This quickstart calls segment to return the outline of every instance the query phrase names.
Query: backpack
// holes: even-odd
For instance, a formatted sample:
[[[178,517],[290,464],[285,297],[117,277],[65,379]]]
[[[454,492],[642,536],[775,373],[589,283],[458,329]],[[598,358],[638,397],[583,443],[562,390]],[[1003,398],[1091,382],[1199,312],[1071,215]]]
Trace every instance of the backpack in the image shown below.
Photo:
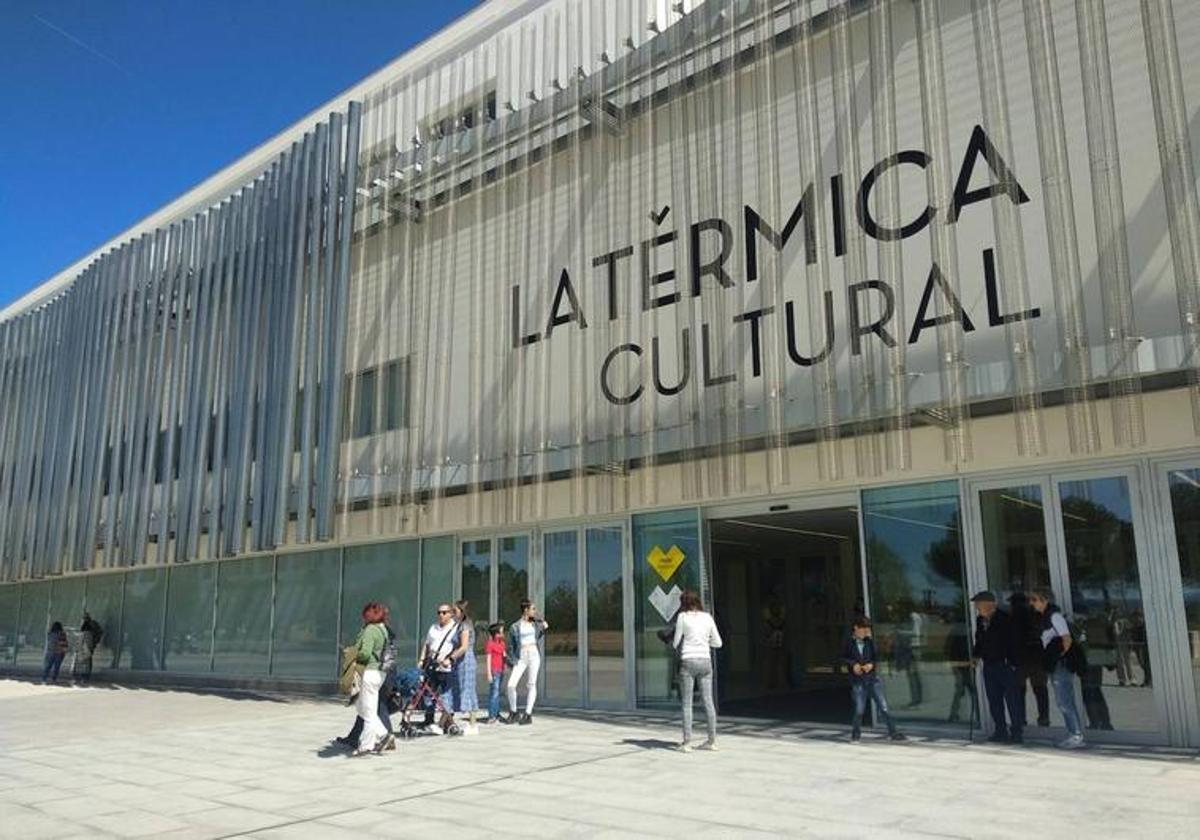
[[[380,670],[386,674],[391,673],[395,671],[398,658],[398,651],[395,642],[395,635],[387,628],[385,628],[387,635],[385,644],[380,654]]]

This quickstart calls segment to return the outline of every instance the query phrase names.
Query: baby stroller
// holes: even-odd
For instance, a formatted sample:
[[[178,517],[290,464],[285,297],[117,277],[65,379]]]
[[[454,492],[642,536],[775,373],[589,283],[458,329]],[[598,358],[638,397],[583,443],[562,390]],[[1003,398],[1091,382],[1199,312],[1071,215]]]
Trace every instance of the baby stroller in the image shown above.
[[[438,688],[441,677],[432,662],[421,668],[412,668],[396,673],[396,693],[402,699],[401,720],[396,733],[403,738],[413,738],[421,732],[428,731],[437,718],[451,716],[451,712],[446,706]],[[455,722],[445,729],[445,735],[462,735],[462,730]],[[420,714],[420,723],[413,719]]]

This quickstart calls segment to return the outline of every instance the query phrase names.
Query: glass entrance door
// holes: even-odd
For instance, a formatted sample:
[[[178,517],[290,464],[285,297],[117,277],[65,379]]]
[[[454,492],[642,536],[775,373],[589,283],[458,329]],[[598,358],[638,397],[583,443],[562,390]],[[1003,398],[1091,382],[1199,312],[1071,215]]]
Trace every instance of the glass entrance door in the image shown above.
[[[465,538],[460,542],[459,559],[459,597],[467,602],[474,631],[474,645],[477,658],[482,658],[490,624],[500,622],[506,626],[519,616],[521,600],[530,597],[530,537],[526,534]],[[477,672],[477,689],[484,698],[487,690],[485,669],[480,662]],[[422,617],[428,621],[432,617]]]
[[[627,586],[625,555],[626,534],[624,524],[612,523],[542,534],[545,616],[549,625],[545,641],[544,696],[547,703],[558,706],[593,708],[624,708],[630,695],[628,687],[625,634],[625,594]]]
[[[1153,681],[1153,630],[1147,622],[1142,583],[1145,558],[1135,471],[1113,471],[972,484],[971,494],[975,523],[975,580],[994,590],[1015,619],[1021,655],[1020,679],[1026,706],[1026,723],[1029,728],[1062,726],[1043,667],[1040,637],[1041,618],[1028,608],[1028,593],[1039,588],[1049,588],[1084,646],[1088,665],[1077,683],[1077,701],[1090,737],[1106,739],[1117,733],[1138,738],[1162,734]]]

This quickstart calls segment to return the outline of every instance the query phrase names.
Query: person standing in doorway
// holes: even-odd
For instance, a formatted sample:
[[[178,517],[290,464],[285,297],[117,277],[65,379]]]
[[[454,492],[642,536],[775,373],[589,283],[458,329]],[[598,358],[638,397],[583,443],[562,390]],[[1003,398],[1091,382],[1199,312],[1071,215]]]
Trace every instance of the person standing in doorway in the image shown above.
[[[1061,748],[1072,749],[1084,746],[1081,722],[1075,699],[1074,684],[1075,676],[1068,663],[1077,658],[1070,653],[1075,646],[1068,623],[1058,607],[1053,602],[1053,596],[1049,589],[1035,589],[1030,595],[1030,605],[1042,620],[1041,640],[1045,656],[1045,666],[1053,687],[1056,702],[1063,717],[1069,735],[1058,744]]]
[[[991,590],[982,590],[971,598],[976,610],[975,635],[975,658],[980,661],[986,695],[995,730],[988,740],[998,743],[1021,743],[1023,739],[1023,718],[1017,686],[1017,676],[1020,662],[1015,628],[1008,613],[998,607],[996,595]]]
[[[690,753],[693,718],[693,698],[695,683],[699,683],[707,724],[707,740],[698,748],[708,750],[716,750],[716,714],[713,696],[713,667],[711,650],[722,647],[723,643],[713,617],[705,611],[698,593],[688,589],[681,595],[680,608],[676,615],[673,644],[680,656],[680,691],[683,717],[681,751]]]
[[[486,658],[485,663],[487,680],[489,686],[487,723],[492,724],[500,721],[500,699],[503,677],[505,672],[507,647],[504,638],[504,629],[502,623],[494,623],[489,628],[489,638],[485,647]]]
[[[47,633],[44,655],[42,683],[52,682],[56,684],[61,666],[69,647],[68,639],[61,622],[55,620],[50,627]]]
[[[848,667],[853,705],[851,740],[856,743],[861,740],[861,725],[869,700],[873,700],[878,714],[885,722],[891,741],[903,741],[907,739],[898,730],[890,714],[882,681],[878,674],[878,662],[870,619],[862,615],[853,622],[853,635],[846,643],[843,652],[843,662]]]
[[[475,721],[478,710],[477,681],[477,663],[475,651],[475,628],[468,611],[469,601],[461,600],[454,603],[454,616],[458,628],[454,649],[451,655],[454,678],[454,709],[456,713],[466,714],[468,719],[464,734],[471,735],[479,734]]]
[[[537,696],[537,683],[541,660],[539,644],[548,628],[547,622],[537,616],[537,609],[529,599],[521,601],[521,617],[509,627],[509,658],[515,662],[507,683],[507,696],[510,714],[505,722],[526,725],[532,723],[532,715]],[[522,677],[526,678],[525,712],[518,713],[517,696],[519,683]]]

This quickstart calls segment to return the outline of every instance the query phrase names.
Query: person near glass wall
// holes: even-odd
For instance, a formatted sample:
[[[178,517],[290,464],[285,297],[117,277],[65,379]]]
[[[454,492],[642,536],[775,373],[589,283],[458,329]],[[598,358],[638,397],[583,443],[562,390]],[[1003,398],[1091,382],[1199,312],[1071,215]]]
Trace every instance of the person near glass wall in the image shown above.
[[[85,610],[80,627],[79,649],[76,653],[73,671],[73,678],[78,685],[85,685],[90,682],[93,665],[94,652],[103,634],[101,626]]]
[[[453,716],[454,693],[453,665],[451,656],[458,627],[454,619],[454,608],[448,603],[438,604],[436,622],[429,627],[418,664],[424,669],[427,678],[441,699],[444,710],[440,726],[444,732],[455,732]],[[425,722],[431,729],[434,725],[435,709],[430,704],[426,709]]]
[[[489,626],[489,638],[486,644],[486,676],[489,687],[487,723],[494,724],[500,720],[500,698],[503,679],[506,667],[507,653],[507,646],[505,641],[503,624],[498,622]]]
[[[1036,589],[1030,595],[1030,605],[1042,618],[1041,640],[1045,657],[1045,668],[1051,679],[1057,705],[1064,719],[1068,734],[1058,745],[1064,749],[1074,749],[1083,745],[1082,726],[1075,700],[1074,685],[1075,674],[1069,664],[1078,658],[1078,650],[1072,638],[1070,628],[1060,609],[1053,602],[1053,596],[1049,589]],[[1076,654],[1070,653],[1074,647]]]
[[[1083,610],[1076,610],[1075,621],[1082,629],[1087,664],[1080,676],[1081,692],[1088,729],[1097,730],[1113,730],[1113,726],[1107,701],[1103,692],[1103,677],[1105,669],[1116,670],[1118,663],[1117,643],[1113,629],[1115,611],[1110,602],[1100,606],[1081,598],[1073,603],[1083,605]]]
[[[521,601],[521,617],[509,627],[509,656],[515,663],[508,679],[507,692],[509,715],[505,722],[526,725],[532,723],[532,714],[537,696],[537,683],[541,660],[539,644],[548,628],[547,622],[537,616],[537,609],[529,599]],[[518,686],[524,676],[526,680],[525,712],[519,714],[517,702]]]
[[[959,722],[961,719],[960,708],[965,697],[968,702],[968,714],[973,724],[977,719],[977,695],[974,670],[971,655],[968,630],[966,626],[960,622],[955,621],[950,623],[946,636],[943,653],[954,677],[954,690],[948,718],[950,722]]]
[[[377,714],[387,733],[387,737],[379,740],[376,745],[376,752],[395,749],[395,739],[391,720],[392,704],[392,697],[396,690],[396,678],[397,652],[395,644],[396,634],[390,626],[390,612],[385,605],[383,611],[383,627],[387,634],[387,642],[380,658],[383,681],[378,693]],[[353,748],[359,744],[365,723],[364,717],[357,715],[351,730],[346,736],[340,736],[335,739],[341,745]]]
[[[479,708],[476,685],[477,673],[477,661],[474,648],[475,644],[475,628],[469,614],[469,601],[459,600],[454,603],[454,613],[457,630],[453,640],[454,648],[451,654],[454,686],[454,712],[468,715],[468,722],[463,734],[477,735],[476,716]]]
[[[1028,595],[1023,591],[1015,591],[1008,598],[1018,646],[1019,664],[1017,683],[1022,726],[1027,724],[1025,695],[1027,685],[1033,694],[1037,713],[1036,724],[1040,727],[1050,726],[1048,676],[1044,666],[1044,651],[1041,641],[1041,617],[1030,607]]]
[[[379,699],[384,680],[383,660],[388,643],[388,635],[385,626],[387,611],[385,607],[377,602],[369,602],[362,610],[363,625],[356,640],[356,661],[364,667],[357,702],[357,712],[363,723],[358,745],[352,755],[359,756],[390,747],[394,740],[385,727],[379,716]]]
[[[988,589],[975,594],[971,599],[976,611],[974,657],[980,662],[986,695],[994,729],[988,741],[1000,743],[1006,742],[1021,743],[1023,739],[1023,718],[1017,686],[1017,677],[1020,661],[1015,627],[1008,612],[998,607],[996,594]]]
[[[861,740],[861,725],[869,700],[873,700],[876,710],[886,725],[891,741],[902,741],[907,739],[898,730],[890,714],[882,681],[878,673],[878,659],[872,633],[872,623],[868,617],[860,616],[854,620],[852,636],[846,641],[842,656],[843,662],[847,667],[850,681],[853,710],[851,740],[856,743]]]
[[[69,647],[68,639],[62,624],[58,621],[54,621],[47,632],[44,654],[42,683],[57,682],[61,666]]]
[[[707,724],[707,739],[699,749],[716,750],[716,731],[717,721],[713,695],[713,675],[712,650],[721,648],[723,643],[713,617],[704,610],[699,594],[693,590],[686,590],[681,594],[680,606],[675,618],[673,645],[680,658],[679,680],[682,711],[682,739],[679,750],[690,753],[693,718],[693,699],[695,684],[699,683]]]

